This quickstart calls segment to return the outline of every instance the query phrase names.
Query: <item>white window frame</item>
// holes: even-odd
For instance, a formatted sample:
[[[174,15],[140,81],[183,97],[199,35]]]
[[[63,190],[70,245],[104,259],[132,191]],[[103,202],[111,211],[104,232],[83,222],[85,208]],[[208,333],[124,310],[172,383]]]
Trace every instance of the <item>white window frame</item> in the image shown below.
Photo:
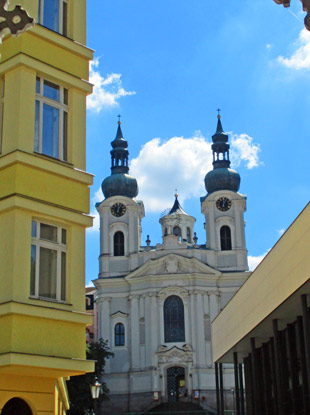
[[[36,220],[32,220],[32,226],[35,222],[36,231],[34,236],[32,235],[31,243],[31,247],[35,246],[36,250],[35,265],[34,286],[34,290],[33,294],[30,290],[30,297],[52,301],[63,302],[67,301],[66,300],[67,259],[67,246],[68,232],[66,228],[44,221]],[[56,268],[56,298],[50,297],[43,297],[39,295],[40,283],[40,248],[45,248],[51,250],[56,251],[56,259],[57,263]],[[40,230],[41,224],[51,226],[57,229],[57,241],[53,242],[48,240],[40,239]],[[61,288],[62,290],[62,253],[66,254],[65,269],[65,283],[64,281],[65,290],[63,298],[62,297]],[[65,243],[62,242],[63,231],[65,231],[66,239]]]
[[[69,98],[69,93],[68,89],[48,79],[37,76],[37,78],[35,79],[39,80],[39,87],[40,91],[36,93],[36,102],[39,102],[39,120],[38,143],[38,148],[34,150],[42,154],[46,155],[50,157],[55,157],[49,154],[45,154],[42,149],[43,145],[43,105],[45,104],[50,106],[59,110],[59,123],[58,130],[59,136],[58,151],[58,155],[57,159],[64,161],[68,161],[68,104],[65,104],[65,91],[67,91],[67,101]],[[59,87],[60,98],[58,102],[43,95],[44,91],[44,81],[49,82]],[[65,112],[66,114],[67,121],[66,142],[66,150],[64,153],[64,124]],[[36,82],[37,87],[37,81]]]
[[[64,34],[64,27],[63,23],[64,15],[63,17],[64,4],[66,4],[67,12],[68,14],[68,0],[58,0],[59,2],[59,17],[58,15],[59,23],[59,29],[58,33],[63,34],[61,35],[67,36],[68,17],[67,15],[66,30]],[[38,18],[38,22],[45,27],[50,30],[53,30],[44,25],[43,16],[44,18],[44,4],[45,0],[39,0]]]

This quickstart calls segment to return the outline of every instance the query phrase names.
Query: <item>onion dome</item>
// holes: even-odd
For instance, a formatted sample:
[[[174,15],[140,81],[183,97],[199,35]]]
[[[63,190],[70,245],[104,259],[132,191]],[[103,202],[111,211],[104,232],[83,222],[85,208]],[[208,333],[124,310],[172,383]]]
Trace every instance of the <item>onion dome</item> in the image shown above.
[[[129,172],[128,159],[129,153],[127,149],[129,143],[123,138],[123,134],[121,128],[121,122],[118,120],[118,127],[115,139],[111,143],[112,148],[111,153],[112,162],[111,171],[111,176],[107,177],[102,183],[102,190],[106,199],[113,196],[125,196],[131,198],[135,198],[138,194],[138,187],[137,180],[132,176],[127,173]]]
[[[240,185],[240,175],[234,170],[230,168],[229,150],[230,146],[228,142],[228,135],[224,133],[221,121],[221,117],[219,114],[216,133],[212,137],[213,145],[212,143],[213,159],[213,168],[205,177],[205,188],[209,194],[219,190],[228,190],[238,192]]]

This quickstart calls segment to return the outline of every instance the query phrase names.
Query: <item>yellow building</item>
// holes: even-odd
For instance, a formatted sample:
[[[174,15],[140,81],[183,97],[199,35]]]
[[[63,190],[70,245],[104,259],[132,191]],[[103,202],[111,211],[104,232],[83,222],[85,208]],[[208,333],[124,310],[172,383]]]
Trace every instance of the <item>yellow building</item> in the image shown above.
[[[270,414],[274,415],[291,414],[306,415],[310,413],[310,269],[310,202],[292,224],[238,292],[212,323],[212,334],[214,359],[219,368],[218,377],[218,414],[222,415],[226,407],[228,392],[222,380],[222,365],[226,363],[234,363],[235,371],[235,394],[236,414],[243,414],[246,405],[248,415],[261,415]],[[246,403],[243,398],[243,378],[240,364],[244,364]]]
[[[84,263],[85,231],[92,223],[89,213],[89,187],[92,183],[92,176],[85,172],[85,147],[86,97],[91,91],[91,86],[88,82],[88,64],[92,57],[92,52],[84,46],[86,42],[86,0],[11,0],[10,7],[20,3],[36,21],[36,26],[17,38],[7,37],[1,46],[0,77],[1,102],[0,121],[0,331],[0,415],[14,414],[19,415],[63,414],[68,407],[68,400],[64,378],[93,371],[93,363],[85,360],[85,326],[91,322],[91,317],[85,313]]]

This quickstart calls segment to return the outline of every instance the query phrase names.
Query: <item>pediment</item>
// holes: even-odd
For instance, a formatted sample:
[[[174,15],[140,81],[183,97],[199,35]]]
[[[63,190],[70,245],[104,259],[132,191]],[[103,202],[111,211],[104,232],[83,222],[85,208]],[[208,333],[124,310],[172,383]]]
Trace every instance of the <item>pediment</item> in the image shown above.
[[[200,274],[208,276],[218,277],[222,274],[219,271],[207,265],[195,258],[188,258],[180,255],[174,254],[169,254],[156,259],[152,259],[148,261],[143,265],[131,273],[127,275],[126,280],[129,280],[149,276],[181,275],[192,274]]]
[[[122,318],[128,317],[128,314],[121,311],[118,311],[112,314],[110,314],[110,317],[113,318],[117,318],[124,317]]]
[[[161,363],[175,363],[173,364],[192,362],[193,358],[193,350],[190,344],[185,344],[181,347],[174,346],[169,349],[167,346],[163,345],[158,347],[157,353],[158,357],[158,362]]]

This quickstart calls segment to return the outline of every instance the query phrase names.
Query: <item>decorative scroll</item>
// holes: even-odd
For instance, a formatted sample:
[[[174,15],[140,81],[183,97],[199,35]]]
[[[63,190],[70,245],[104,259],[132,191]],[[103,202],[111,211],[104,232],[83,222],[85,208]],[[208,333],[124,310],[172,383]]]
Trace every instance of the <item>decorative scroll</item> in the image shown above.
[[[4,35],[9,33],[13,36],[17,36],[21,33],[25,31],[29,28],[34,25],[34,19],[30,17],[24,9],[19,5],[16,6],[14,10],[8,10],[9,0],[0,0],[0,39],[2,39]]]
[[[305,16],[304,22],[306,29],[310,31],[310,0],[301,0],[303,7],[303,11],[307,13],[306,18]],[[290,5],[291,0],[274,0],[275,3],[279,4],[283,4],[284,7],[289,7]]]

